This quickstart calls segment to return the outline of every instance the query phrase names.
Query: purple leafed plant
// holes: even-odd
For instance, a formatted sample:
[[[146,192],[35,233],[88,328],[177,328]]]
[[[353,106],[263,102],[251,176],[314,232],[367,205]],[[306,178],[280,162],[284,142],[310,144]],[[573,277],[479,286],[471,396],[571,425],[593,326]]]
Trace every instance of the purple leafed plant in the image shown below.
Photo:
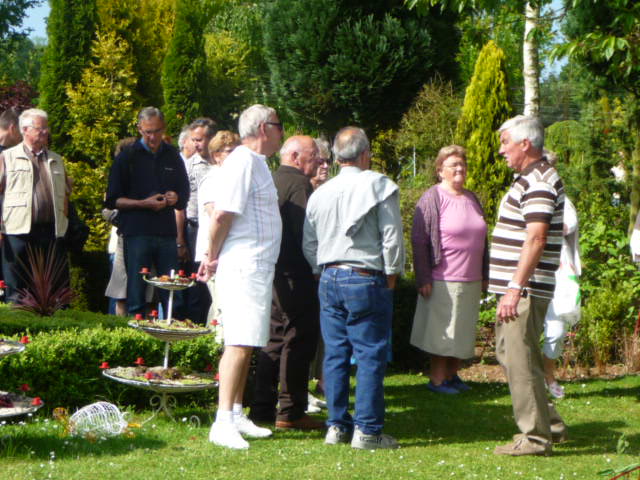
[[[57,254],[53,246],[46,250],[27,247],[28,265],[21,262],[25,272],[27,288],[18,290],[18,298],[13,308],[28,311],[43,316],[51,316],[58,310],[70,304],[75,295],[69,286],[69,282],[65,275],[66,269],[66,259]]]

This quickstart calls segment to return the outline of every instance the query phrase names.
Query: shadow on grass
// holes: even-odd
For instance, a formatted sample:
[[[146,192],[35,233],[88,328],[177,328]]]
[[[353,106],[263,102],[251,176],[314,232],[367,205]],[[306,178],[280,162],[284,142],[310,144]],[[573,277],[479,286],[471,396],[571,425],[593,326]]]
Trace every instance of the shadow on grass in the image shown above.
[[[157,439],[139,435],[132,437],[121,436],[94,441],[90,441],[84,438],[67,436],[63,437],[49,433],[41,433],[30,430],[24,431],[11,432],[0,437],[0,457],[23,458],[29,459],[48,460],[54,456],[58,459],[73,458],[84,456],[98,457],[104,455],[111,456],[127,454],[134,450],[143,449],[159,449],[166,446],[166,442]]]
[[[514,420],[508,385],[500,383],[469,383],[473,390],[456,395],[441,395],[428,391],[425,386],[428,379],[416,376],[409,384],[385,386],[385,397],[387,409],[385,432],[395,436],[407,447],[440,444],[491,442],[498,444],[508,443],[518,430]],[[615,452],[617,439],[621,436],[618,429],[627,427],[627,423],[619,419],[573,423],[569,425],[569,441],[561,447],[554,450],[554,455],[576,455],[610,453]],[[595,392],[585,392],[583,396],[620,396],[637,392],[638,388],[606,387]],[[640,441],[640,434],[627,437],[630,444]]]

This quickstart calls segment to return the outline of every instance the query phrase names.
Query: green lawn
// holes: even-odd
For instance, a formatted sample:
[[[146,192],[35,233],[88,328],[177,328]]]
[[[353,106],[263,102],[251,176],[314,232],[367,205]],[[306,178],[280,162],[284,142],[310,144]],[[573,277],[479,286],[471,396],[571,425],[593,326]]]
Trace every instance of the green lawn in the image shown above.
[[[417,375],[394,374],[386,380],[387,424],[385,431],[401,440],[402,449],[392,451],[356,451],[347,445],[324,446],[322,433],[276,432],[273,438],[252,441],[249,451],[231,451],[212,446],[207,440],[211,411],[179,409],[176,423],[159,418],[135,430],[135,438],[120,437],[91,443],[84,439],[60,436],[61,426],[40,414],[25,424],[8,424],[0,427],[0,476],[2,480],[17,479],[121,479],[125,480],[176,479],[350,479],[571,479],[608,478],[598,476],[596,472],[609,468],[619,468],[637,461],[640,450],[640,376],[631,376],[610,380],[590,380],[565,384],[567,395],[557,406],[570,428],[570,441],[555,448],[553,457],[506,458],[493,456],[494,445],[507,442],[515,431],[507,386],[499,383],[473,383],[473,391],[453,397],[436,396],[425,389],[425,379]],[[181,419],[197,414],[204,422],[198,428]],[[617,453],[618,440],[624,433],[629,445],[625,453]],[[132,420],[141,421],[148,417],[151,412],[138,412]]]

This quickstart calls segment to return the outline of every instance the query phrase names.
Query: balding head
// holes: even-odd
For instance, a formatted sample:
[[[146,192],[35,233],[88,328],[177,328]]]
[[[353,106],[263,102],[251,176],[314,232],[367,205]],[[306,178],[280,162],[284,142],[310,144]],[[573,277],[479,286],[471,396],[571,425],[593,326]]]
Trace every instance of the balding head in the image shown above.
[[[333,153],[338,163],[348,165],[354,165],[364,169],[368,169],[370,164],[370,144],[365,132],[361,128],[350,126],[341,129],[336,135],[333,146]]]
[[[315,176],[318,166],[318,148],[313,138],[309,136],[298,135],[288,138],[280,150],[281,164],[296,168],[304,173],[307,177],[311,178]]]

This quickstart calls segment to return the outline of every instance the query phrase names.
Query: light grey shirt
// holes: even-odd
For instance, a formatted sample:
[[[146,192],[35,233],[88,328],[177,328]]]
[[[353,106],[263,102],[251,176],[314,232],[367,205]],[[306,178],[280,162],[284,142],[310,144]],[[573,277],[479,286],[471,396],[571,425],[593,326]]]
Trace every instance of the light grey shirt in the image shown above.
[[[186,210],[186,218],[198,220],[198,188],[203,179],[213,166],[206,160],[198,154],[196,153],[186,160],[186,168],[190,186],[190,195]]]
[[[398,186],[384,175],[368,170],[364,171],[355,166],[344,166],[338,175],[320,187],[311,195],[307,207],[307,214],[304,227],[303,244],[304,255],[316,274],[320,272],[323,265],[340,263],[357,267],[381,271],[389,275],[402,273],[404,265],[404,250]]]

